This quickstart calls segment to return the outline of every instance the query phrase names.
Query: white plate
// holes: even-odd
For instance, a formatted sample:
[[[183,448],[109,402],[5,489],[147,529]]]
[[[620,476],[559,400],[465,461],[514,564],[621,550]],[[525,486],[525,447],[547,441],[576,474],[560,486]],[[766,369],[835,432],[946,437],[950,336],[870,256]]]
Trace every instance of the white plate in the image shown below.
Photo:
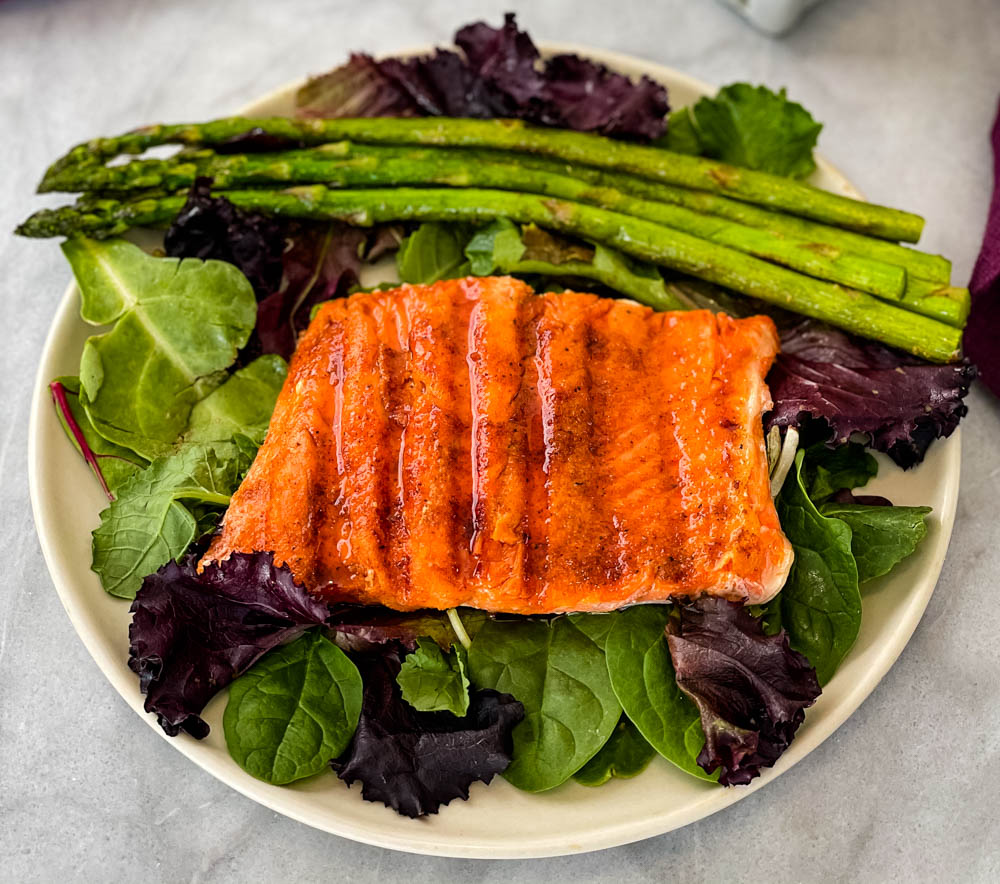
[[[248,776],[228,757],[220,724],[226,695],[217,696],[203,714],[213,730],[203,742],[184,736],[169,738],[172,745],[214,776],[269,808],[320,829],[369,844],[418,853],[461,857],[524,858],[592,851],[664,833],[716,812],[770,782],[814,749],[860,705],[900,654],[922,615],[938,578],[952,530],[959,484],[960,440],[957,431],[949,440],[934,444],[922,466],[905,474],[880,455],[882,474],[870,488],[900,504],[933,506],[929,534],[917,552],[885,579],[865,590],[863,627],[856,645],[807,717],[795,740],[778,764],[748,787],[726,789],[696,781],[658,757],[637,779],[613,781],[595,790],[571,782],[542,795],[521,793],[498,777],[490,787],[474,784],[469,802],[456,801],[434,816],[414,822],[380,805],[362,801],[358,786],[350,790],[330,773],[290,787],[274,787]],[[127,668],[129,604],[104,593],[90,567],[90,533],[105,502],[98,485],[61,430],[48,396],[47,383],[58,375],[77,374],[83,342],[95,330],[78,319],[79,291],[71,284],[58,308],[46,342],[36,382],[29,437],[29,474],[32,505],[41,546],[56,588],[72,622],[92,656],[121,695],[157,733],[162,734],[153,717],[144,713],[135,675]],[[575,51],[636,77],[645,73],[668,86],[673,106],[684,105],[711,91],[706,85],[666,67],[584,47],[547,44],[545,52]],[[248,114],[282,113],[290,109],[296,83],[271,94],[245,109]],[[840,173],[822,159],[814,183],[837,192],[858,195]],[[142,739],[138,730],[128,738]]]

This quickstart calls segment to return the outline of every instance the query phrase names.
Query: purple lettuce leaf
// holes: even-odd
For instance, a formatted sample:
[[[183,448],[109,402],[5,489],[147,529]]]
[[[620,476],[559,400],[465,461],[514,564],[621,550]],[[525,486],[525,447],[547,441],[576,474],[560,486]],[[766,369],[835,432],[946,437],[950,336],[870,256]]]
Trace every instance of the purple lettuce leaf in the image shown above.
[[[765,634],[763,621],[750,615],[744,605],[713,597],[704,597],[694,602],[678,605],[679,615],[667,624],[667,640],[678,686],[698,707],[706,742],[696,761],[709,774],[720,768],[719,782],[724,785],[745,785],[760,774],[760,768],[772,766],[791,742],[806,712],[821,692],[816,673],[804,656],[791,649],[783,630],[774,635]]]
[[[258,300],[277,289],[282,277],[282,257],[285,247],[284,226],[273,219],[263,215],[242,210],[225,198],[211,195],[212,179],[200,176],[192,186],[185,204],[166,232],[164,243],[166,254],[171,257],[223,260],[238,267],[250,281]]]
[[[249,278],[258,301],[258,315],[253,335],[240,357],[245,362],[263,354],[274,353],[290,359],[299,333],[308,325],[312,308],[319,302],[344,295],[357,283],[362,259],[399,243],[398,229],[390,225],[371,231],[341,223],[315,224],[279,221],[239,209],[223,196],[211,196],[211,179],[199,178],[191,188],[186,204],[168,230],[164,242],[170,256],[219,259],[234,264]]]
[[[823,422],[833,442],[845,442],[854,432],[866,435],[872,448],[885,452],[904,470],[922,461],[932,440],[950,435],[968,411],[964,401],[976,371],[968,362],[946,365],[931,364],[876,343],[856,338],[822,324],[809,320],[781,330],[781,351],[767,378],[774,406],[765,419],[765,427],[800,427],[807,423]]]
[[[357,53],[351,55],[347,63],[327,73],[310,79],[298,92],[296,98],[296,114],[301,117],[397,117],[416,116],[420,114],[409,94],[398,86],[383,70],[380,64],[369,55]]]
[[[893,505],[889,499],[878,495],[857,495],[850,489],[846,488],[842,488],[827,499],[824,503],[889,507]]]
[[[440,49],[429,55],[407,59],[387,59],[379,62],[366,55],[353,55],[346,65],[310,81],[297,95],[298,116],[412,116],[417,115],[486,118],[516,118],[539,124],[596,132],[615,137],[650,140],[663,136],[669,109],[665,87],[644,76],[636,82],[597,63],[572,55],[561,55],[544,62],[529,35],[518,29],[514,14],[506,14],[503,26],[495,29],[483,22],[466,25],[454,35],[461,53]]]
[[[345,604],[331,606],[327,636],[345,652],[365,652],[377,650],[377,646],[391,642],[398,643],[408,651],[415,651],[419,637],[430,637],[444,648],[448,648],[455,642],[456,637],[445,612],[429,609],[403,613],[385,607]]]
[[[552,57],[546,66],[549,102],[558,112],[559,121],[556,125],[580,131],[594,131],[607,136],[652,140],[664,135],[669,105],[665,88],[645,75],[635,84],[627,76],[611,71],[605,66],[577,56],[565,54]]]
[[[417,115],[489,118],[515,115],[514,109],[506,103],[505,96],[472,72],[461,56],[449,50],[436,50],[432,55],[407,59],[387,59],[378,63],[379,70],[386,76],[396,90],[406,95],[411,102],[413,113]]]
[[[483,22],[472,23],[461,28],[455,34],[454,41],[464,52],[468,69],[474,77],[488,85],[505,105],[509,115],[518,115],[519,111],[540,116],[549,112],[547,89],[549,76],[542,64],[539,52],[528,34],[518,29],[515,14],[507,13],[502,27],[494,28]]]
[[[991,138],[994,155],[994,187],[981,249],[969,285],[972,297],[972,307],[963,338],[963,347],[968,358],[978,367],[980,380],[996,395],[1000,395],[1000,349],[997,345],[997,335],[1000,330],[1000,107],[992,129]]]
[[[295,582],[288,568],[274,566],[272,553],[234,553],[230,558],[197,574],[197,556],[189,556],[180,562],[170,562],[145,579],[131,607],[129,667],[138,674],[147,712],[155,713],[163,730],[172,737],[182,730],[201,740],[210,730],[199,714],[210,699],[270,650],[300,636],[308,628],[322,624],[328,616],[328,607],[311,596]]]
[[[490,690],[474,691],[467,715],[460,718],[448,712],[418,712],[403,700],[396,680],[406,651],[400,643],[388,642],[369,652],[352,655],[364,681],[364,696],[360,720],[352,742],[345,754],[331,763],[334,770],[348,785],[361,780],[364,799],[378,801],[411,818],[437,812],[440,806],[456,798],[468,799],[470,786],[474,781],[490,782],[495,775],[504,771],[510,763],[512,750],[511,730],[524,718],[523,706],[509,695]]]
[[[283,256],[283,273],[279,283],[259,303],[255,332],[263,353],[275,353],[289,359],[293,353],[298,335],[308,325],[312,308],[320,302],[345,295],[358,281],[364,246],[370,235],[369,231],[338,222],[321,225],[295,225],[286,232],[289,245]]]

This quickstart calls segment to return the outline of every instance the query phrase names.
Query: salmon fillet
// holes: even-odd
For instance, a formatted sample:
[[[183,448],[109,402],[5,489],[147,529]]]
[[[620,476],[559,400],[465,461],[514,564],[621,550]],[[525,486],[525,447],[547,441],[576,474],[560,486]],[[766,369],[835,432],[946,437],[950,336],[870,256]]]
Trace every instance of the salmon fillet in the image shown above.
[[[359,295],[325,304],[301,338],[259,455],[234,497],[203,564],[240,552],[271,551],[311,593],[326,600],[377,603],[399,610],[467,605],[491,611],[527,614],[611,610],[625,605],[710,594],[751,603],[767,601],[782,587],[793,558],[770,496],[761,414],[771,404],[764,379],[778,349],[776,330],[768,317],[737,319],[704,311],[656,313],[635,303],[576,293],[538,295],[512,278],[471,278]]]

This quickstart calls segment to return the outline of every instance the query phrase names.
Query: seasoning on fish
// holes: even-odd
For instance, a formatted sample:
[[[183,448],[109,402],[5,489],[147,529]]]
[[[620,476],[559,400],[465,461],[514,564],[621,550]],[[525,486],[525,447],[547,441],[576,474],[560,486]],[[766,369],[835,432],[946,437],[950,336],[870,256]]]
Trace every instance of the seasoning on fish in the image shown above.
[[[235,551],[270,550],[311,593],[330,601],[377,603],[401,610],[467,605],[491,611],[529,614],[614,609],[630,604],[706,594],[760,604],[781,588],[793,559],[770,496],[761,414],[771,403],[764,379],[778,349],[776,330],[768,317],[737,319],[704,311],[657,313],[633,303],[571,292],[539,295],[512,278],[471,278],[358,295],[324,304],[299,342],[266,439],[203,562],[223,559]]]

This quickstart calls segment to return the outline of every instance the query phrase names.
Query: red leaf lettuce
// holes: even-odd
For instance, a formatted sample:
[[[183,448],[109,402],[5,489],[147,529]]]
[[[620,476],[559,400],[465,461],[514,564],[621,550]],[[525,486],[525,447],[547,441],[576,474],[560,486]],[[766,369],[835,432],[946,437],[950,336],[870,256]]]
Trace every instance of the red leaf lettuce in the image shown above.
[[[258,301],[258,314],[253,336],[242,354],[243,362],[262,354],[274,353],[290,359],[299,333],[308,325],[312,307],[322,301],[345,295],[357,283],[363,257],[372,257],[375,250],[383,247],[386,231],[393,229],[382,227],[373,232],[341,223],[319,224],[283,222],[240,209],[223,196],[211,196],[211,179],[199,178],[190,190],[187,202],[166,233],[165,247],[169,256],[224,260],[237,266],[251,281]]]
[[[854,433],[867,434],[871,446],[886,453],[904,469],[921,462],[932,440],[950,435],[968,411],[963,400],[975,375],[975,368],[967,363],[934,365],[874,342],[856,338],[814,321],[804,321],[781,331],[781,352],[766,379],[775,405],[765,419],[765,426],[798,427],[810,420],[824,422],[836,443],[846,441]]]
[[[644,76],[637,83],[597,63],[572,55],[558,55],[544,62],[528,33],[518,30],[514,14],[507,14],[500,29],[481,22],[468,25],[456,32],[455,41],[463,53],[440,49],[428,56],[377,61],[366,55],[352,55],[347,64],[309,82],[297,97],[298,115],[322,117],[355,116],[439,116],[522,119],[535,123],[649,141],[664,135],[668,106],[666,88]]]
[[[406,650],[397,642],[389,642],[371,651],[352,656],[365,682],[361,717],[350,748],[331,764],[341,779],[350,784],[360,780],[364,799],[382,802],[398,812],[413,818],[437,812],[440,806],[456,798],[468,799],[470,786],[474,781],[490,782],[495,775],[504,771],[510,763],[512,750],[511,729],[524,718],[523,706],[509,695],[483,689],[472,693],[468,714],[460,718],[448,712],[418,712],[403,700],[396,679]]]
[[[230,558],[196,573],[197,556],[189,556],[180,562],[170,562],[145,579],[131,607],[129,667],[140,676],[140,690],[146,694],[145,710],[156,714],[161,727],[171,737],[183,731],[201,740],[210,730],[199,714],[210,699],[271,649],[295,639],[309,628],[324,623],[329,609],[298,585],[287,568],[274,566],[272,553],[234,553]]]
[[[211,196],[212,178],[199,177],[191,187],[185,204],[165,234],[164,247],[167,255],[173,257],[223,260],[238,267],[250,281],[258,300],[278,288],[282,275],[282,257],[285,247],[283,224],[265,215],[242,210],[225,198]]]
[[[724,785],[744,785],[760,774],[761,767],[771,767],[789,745],[808,708],[821,693],[815,671],[803,655],[791,649],[784,631],[768,636],[761,620],[750,615],[744,605],[713,597],[704,597],[692,603],[678,605],[679,615],[667,624],[667,640],[678,686],[697,705],[706,742],[696,762],[709,773],[721,768],[719,782]]]

